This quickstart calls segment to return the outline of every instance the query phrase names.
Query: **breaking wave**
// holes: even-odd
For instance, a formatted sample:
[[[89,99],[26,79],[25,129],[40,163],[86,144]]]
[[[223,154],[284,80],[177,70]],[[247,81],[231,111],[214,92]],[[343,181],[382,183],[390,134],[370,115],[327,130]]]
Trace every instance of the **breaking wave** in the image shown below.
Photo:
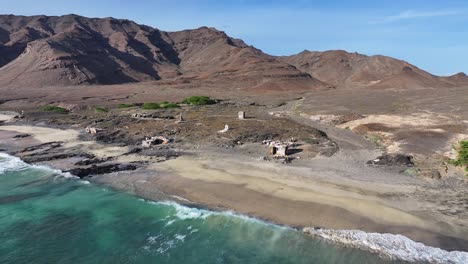
[[[263,221],[259,219],[251,217],[231,211],[212,211],[205,209],[203,209],[182,205],[172,201],[162,201],[158,202],[142,199],[138,199],[141,201],[147,202],[152,204],[169,206],[175,209],[175,213],[174,215],[177,219],[181,220],[194,219],[206,219],[211,216],[218,216],[233,217],[240,220],[253,222],[260,223],[266,225],[273,225],[282,228],[288,228],[290,227],[275,225],[271,223]]]
[[[172,207],[176,210],[175,217],[182,220],[189,219],[205,219],[211,215],[215,214],[215,212],[202,209],[187,207],[174,202],[160,202],[160,204],[162,204],[167,205]]]
[[[9,171],[22,171],[31,168],[42,170],[49,172],[57,176],[67,178],[79,179],[79,177],[73,175],[67,172],[65,173],[60,170],[54,169],[47,166],[41,165],[34,165],[28,164],[21,160],[20,158],[3,153],[0,152],[0,175]]]
[[[25,169],[29,166],[20,159],[18,158],[4,153],[0,153],[0,174],[2,174],[9,171],[20,171]]]
[[[308,234],[345,246],[356,248],[378,254],[383,258],[394,260],[400,260],[412,262],[436,263],[464,264],[468,263],[468,252],[456,251],[448,251],[438,248],[427,246],[421,243],[412,240],[402,235],[371,233],[358,230],[335,230],[308,228],[304,228],[303,231]]]

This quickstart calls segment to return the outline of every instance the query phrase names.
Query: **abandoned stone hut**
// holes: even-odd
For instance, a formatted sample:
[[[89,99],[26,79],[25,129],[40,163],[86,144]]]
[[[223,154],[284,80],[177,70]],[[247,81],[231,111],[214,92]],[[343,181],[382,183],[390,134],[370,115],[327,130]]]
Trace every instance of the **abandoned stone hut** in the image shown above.
[[[275,145],[271,147],[270,151],[270,155],[274,156],[283,157],[288,155],[289,153],[289,147],[286,145]]]
[[[161,136],[155,136],[157,137],[146,138],[146,139],[142,141],[142,146],[148,148],[154,145],[165,144],[167,144],[171,142],[172,140],[168,138]]]

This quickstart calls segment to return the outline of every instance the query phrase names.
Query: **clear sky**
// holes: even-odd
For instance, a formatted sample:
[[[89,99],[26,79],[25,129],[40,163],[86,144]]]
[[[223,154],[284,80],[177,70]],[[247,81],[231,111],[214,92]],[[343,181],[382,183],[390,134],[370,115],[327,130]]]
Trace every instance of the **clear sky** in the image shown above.
[[[108,17],[125,18],[163,30],[172,31],[203,26],[211,26],[224,31],[230,36],[243,39],[247,43],[273,55],[288,55],[305,50],[320,50],[339,49],[371,55],[381,54],[403,59],[435,74],[448,75],[462,71],[468,73],[468,0],[397,0],[389,1],[367,0],[323,0],[309,1],[301,0],[239,1],[223,0],[113,0],[0,0],[0,13],[22,15],[62,15],[71,13],[92,17]]]

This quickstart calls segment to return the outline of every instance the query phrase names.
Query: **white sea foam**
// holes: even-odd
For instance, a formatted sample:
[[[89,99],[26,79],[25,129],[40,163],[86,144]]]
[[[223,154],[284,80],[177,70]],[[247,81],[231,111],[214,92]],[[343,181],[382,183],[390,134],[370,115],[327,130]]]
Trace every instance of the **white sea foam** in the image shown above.
[[[448,251],[438,248],[427,246],[421,243],[412,240],[402,235],[371,233],[358,230],[331,230],[325,229],[303,228],[305,233],[342,245],[350,247],[357,248],[378,254],[382,257],[394,260],[400,260],[414,262],[437,263],[464,264],[468,263],[468,252],[456,251]]]
[[[149,244],[154,244],[158,241],[156,240],[162,236],[161,234],[160,234],[156,236],[152,236],[148,237],[147,241],[148,241]]]
[[[168,226],[174,223],[176,220],[171,220],[167,222],[165,226]]]
[[[144,201],[151,204],[158,205],[164,205],[168,206],[173,207],[176,211],[174,216],[181,220],[194,219],[206,219],[211,216],[219,216],[230,217],[244,221],[249,222],[253,222],[264,225],[269,225],[274,226],[278,228],[290,229],[290,227],[284,226],[275,225],[271,223],[255,218],[251,217],[231,211],[210,211],[208,210],[185,206],[172,201],[161,201],[157,202],[149,200],[140,199],[138,200]]]
[[[0,174],[4,173],[8,171],[21,171],[26,169],[31,168],[37,169],[49,172],[49,173],[57,175],[59,177],[78,179],[80,178],[67,172],[65,173],[60,170],[55,169],[47,166],[41,165],[31,165],[26,163],[19,158],[14,156],[9,155],[5,153],[0,153]]]
[[[185,198],[175,195],[172,195],[170,196],[181,201],[187,202],[191,202],[191,201]]]
[[[175,216],[178,218],[182,220],[191,219],[205,219],[210,216],[214,214],[215,214],[215,212],[202,209],[187,207],[171,201],[166,201],[168,202],[160,202],[160,204],[168,205],[172,207],[176,210]]]
[[[177,234],[175,235],[175,239],[182,241],[184,241],[186,236],[187,235],[183,235]]]
[[[20,159],[16,157],[3,153],[0,153],[0,174],[2,174],[9,171],[20,171],[25,169],[29,166],[28,165]]]
[[[155,236],[149,236],[147,239],[147,244],[142,248],[146,251],[153,251],[151,250],[154,246],[158,246],[155,248],[155,252],[159,254],[164,254],[168,251],[174,248],[179,244],[184,242],[186,235],[175,234],[174,236],[166,236],[162,234],[159,234]]]

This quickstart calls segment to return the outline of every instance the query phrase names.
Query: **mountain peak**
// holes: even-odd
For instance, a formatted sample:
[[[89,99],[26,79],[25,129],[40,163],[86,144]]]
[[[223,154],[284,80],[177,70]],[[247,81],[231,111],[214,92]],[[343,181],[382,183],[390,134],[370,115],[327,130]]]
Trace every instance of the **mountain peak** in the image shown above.
[[[111,18],[88,18],[73,14],[62,16],[0,16],[0,86],[38,86],[92,84],[116,84],[130,82],[185,79],[209,81],[218,81],[224,84],[231,83],[237,87],[267,89],[278,87],[278,83],[294,82],[301,89],[313,89],[323,84],[292,66],[245,44],[242,40],[231,38],[226,33],[215,28],[205,26],[196,29],[171,32],[166,32],[128,20]]]
[[[464,77],[468,77],[464,72],[460,72],[458,73],[452,76]]]
[[[438,87],[442,85],[436,77],[406,62],[385,56],[380,55],[374,56],[363,55],[356,52],[352,53],[344,50],[328,50],[330,51],[315,52],[309,51],[290,56],[281,57],[281,60],[294,66],[303,71],[308,73],[313,77],[327,83],[340,87],[367,86],[373,85],[394,77],[402,73],[413,75],[413,77],[421,76],[422,78],[426,78],[431,81],[424,82],[429,85]],[[399,82],[393,81],[388,85],[398,84]]]

